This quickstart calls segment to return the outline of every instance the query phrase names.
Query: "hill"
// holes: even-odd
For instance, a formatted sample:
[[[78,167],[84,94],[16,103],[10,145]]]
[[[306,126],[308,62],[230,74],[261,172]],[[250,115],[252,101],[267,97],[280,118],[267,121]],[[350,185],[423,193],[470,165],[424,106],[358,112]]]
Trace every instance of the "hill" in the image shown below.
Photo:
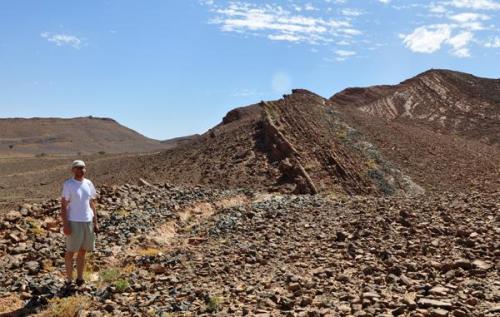
[[[385,157],[398,166],[418,183],[428,189],[447,190],[467,190],[474,188],[489,191],[494,191],[500,188],[498,177],[500,170],[500,80],[480,78],[467,74],[446,70],[431,70],[393,86],[378,86],[363,88],[350,88],[336,94],[329,99],[329,104],[342,119],[374,143]]]
[[[168,146],[156,140],[150,139],[128,128],[121,125],[113,119],[92,117],[83,117],[70,119],[52,118],[6,118],[0,119],[0,156],[28,156],[50,154],[60,155],[91,154],[100,152],[113,153],[123,153],[128,152],[133,153],[157,150]]]
[[[139,171],[154,181],[165,180],[177,183],[223,187],[237,187],[293,193],[307,193],[330,192],[349,194],[376,194],[413,193],[420,192],[420,188],[377,153],[377,149],[359,134],[349,144],[341,141],[348,128],[329,108],[325,99],[311,92],[304,90],[295,90],[290,94],[279,100],[264,102],[232,110],[223,119],[221,123],[196,139],[185,143],[173,149],[142,159],[140,166],[134,165],[134,170]]]
[[[338,108],[356,108],[361,111],[392,122],[410,123],[427,127],[436,132],[442,134],[455,135],[495,145],[500,144],[500,79],[492,79],[476,77],[470,74],[447,70],[429,70],[397,85],[391,86],[377,86],[365,88],[350,88],[332,96],[329,100]]]

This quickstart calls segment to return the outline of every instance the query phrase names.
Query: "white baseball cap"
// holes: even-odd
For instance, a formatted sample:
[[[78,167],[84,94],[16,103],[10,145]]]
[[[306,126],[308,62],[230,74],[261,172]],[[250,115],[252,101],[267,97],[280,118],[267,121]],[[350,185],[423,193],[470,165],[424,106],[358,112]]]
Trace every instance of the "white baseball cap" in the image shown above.
[[[85,167],[85,165],[84,161],[80,160],[75,160],[74,162],[73,160],[72,166],[71,164],[72,168],[77,167]]]

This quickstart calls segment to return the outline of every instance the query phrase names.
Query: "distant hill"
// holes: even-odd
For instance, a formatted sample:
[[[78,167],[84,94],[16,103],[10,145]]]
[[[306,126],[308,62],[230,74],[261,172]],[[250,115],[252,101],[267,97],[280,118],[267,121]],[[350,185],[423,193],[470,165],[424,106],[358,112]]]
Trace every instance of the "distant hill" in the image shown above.
[[[55,118],[8,118],[0,119],[0,156],[17,156],[22,155],[26,156],[52,154],[61,155],[89,154],[101,152],[110,153],[129,153],[145,152],[172,147],[172,144],[162,142],[148,138],[120,124],[113,119],[92,117],[82,117],[69,119]]]
[[[500,79],[481,78],[465,73],[447,70],[429,70],[397,85],[389,86],[376,86],[364,88],[350,88],[336,94],[329,99],[338,108],[356,108],[361,111],[385,120],[403,123],[411,123],[427,127],[436,132],[443,134],[456,135],[471,139],[479,140],[489,144],[500,144]]]
[[[398,166],[418,183],[426,187],[444,190],[458,189],[465,190],[476,188],[483,190],[500,190],[500,100],[500,79],[489,79],[449,70],[429,70],[397,85],[389,86],[376,86],[364,88],[350,88],[336,94],[329,99],[330,104],[339,117],[374,143],[384,156]]]
[[[172,148],[191,141],[200,137],[200,135],[198,134],[195,134],[186,136],[180,137],[178,137],[166,140],[161,141],[161,143],[165,145],[168,148]]]

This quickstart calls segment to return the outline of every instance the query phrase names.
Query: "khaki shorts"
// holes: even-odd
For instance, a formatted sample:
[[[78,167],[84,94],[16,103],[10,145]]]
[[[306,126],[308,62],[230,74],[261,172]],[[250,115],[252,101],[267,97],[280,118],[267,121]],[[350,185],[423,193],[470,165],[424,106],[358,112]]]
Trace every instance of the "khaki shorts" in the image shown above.
[[[70,226],[71,230],[71,234],[66,237],[66,250],[70,252],[76,252],[82,249],[86,251],[93,251],[95,247],[95,237],[92,222],[77,222],[69,221]]]

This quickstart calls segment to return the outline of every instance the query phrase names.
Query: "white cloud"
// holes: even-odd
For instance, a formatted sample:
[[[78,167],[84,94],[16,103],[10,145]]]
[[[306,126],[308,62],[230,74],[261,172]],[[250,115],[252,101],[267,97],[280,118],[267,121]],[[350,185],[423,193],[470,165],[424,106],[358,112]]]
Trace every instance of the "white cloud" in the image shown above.
[[[341,13],[346,16],[358,16],[362,15],[362,11],[358,10],[359,9],[350,8],[346,8],[341,10]]]
[[[469,31],[462,31],[458,34],[452,35],[454,27],[447,24],[440,24],[436,25],[431,25],[419,27],[409,35],[402,35],[403,42],[412,52],[430,54],[439,51],[444,44],[451,46],[451,54],[457,57],[470,57],[470,49],[467,47],[474,38],[474,34]]]
[[[454,47],[453,48],[457,49],[462,48],[468,44],[473,38],[473,33],[469,32],[466,31],[452,37],[447,40],[447,43]]]
[[[484,45],[487,48],[500,48],[500,37],[496,37],[488,40]]]
[[[469,31],[462,31],[456,35],[452,35],[454,27],[447,24],[442,24],[438,25],[432,25],[420,27],[414,30],[414,32],[408,35],[401,35],[404,44],[413,52],[430,54],[439,51],[444,44],[448,45],[452,47],[451,54],[457,57],[470,57],[470,51],[468,47],[469,43],[474,39],[474,34]]]
[[[472,33],[467,31],[465,31],[454,36],[447,40],[447,44],[451,45],[453,48],[451,52],[454,55],[461,58],[470,57],[470,52],[468,48],[466,47],[469,43],[474,37]]]
[[[440,25],[434,25],[418,27],[410,34],[403,37],[403,42],[411,51],[421,53],[432,53],[438,51],[446,40],[450,38],[451,32],[451,27],[445,23]]]
[[[281,6],[277,5],[260,5],[248,3],[234,2],[230,2],[225,6],[211,5],[211,11],[216,15],[209,23],[220,25],[222,31],[228,32],[245,33],[256,35],[264,36],[271,40],[287,41],[292,42],[304,42],[312,44],[327,43],[332,42],[333,38],[342,37],[350,37],[360,35],[362,32],[354,28],[348,19],[340,17],[337,19],[330,17],[321,17],[310,14],[298,14],[296,10],[305,11],[315,11],[315,7],[307,4],[302,7],[297,7],[292,11],[287,10]]]
[[[454,0],[446,2],[446,3],[454,7],[459,8],[464,8],[478,10],[500,10],[500,3],[495,1],[489,0]]]
[[[494,43],[481,40],[481,34],[488,32],[496,32],[499,27],[495,25],[497,20],[494,11],[487,15],[478,10],[500,10],[500,2],[489,0],[444,0],[442,1],[433,1],[430,5],[426,5],[428,12],[427,18],[434,20],[433,23],[416,28],[412,33],[400,36],[403,40],[404,45],[414,52],[423,53],[433,53],[440,50],[444,44],[451,46],[450,53],[457,57],[471,57],[470,45],[474,43],[483,43],[483,46],[490,45],[491,47]],[[492,23],[485,23],[490,20],[492,20]]]
[[[450,16],[449,18],[452,20],[463,23],[472,22],[481,20],[484,21],[489,19],[491,18],[487,15],[475,13],[467,12],[466,13],[462,13]]]
[[[336,49],[335,54],[341,57],[348,57],[356,55],[356,52],[352,51],[342,50],[337,50]]]
[[[429,6],[429,10],[431,13],[440,14],[446,13],[448,10],[444,5],[433,3],[432,2]]]
[[[47,39],[47,41],[51,42],[57,45],[58,46],[63,46],[67,45],[72,47],[78,49],[80,48],[82,44],[82,40],[77,37],[73,35],[65,34],[52,34],[48,32],[43,32],[39,35],[43,38]]]
[[[269,34],[268,37],[271,40],[281,41],[298,42],[303,40],[304,39],[300,36],[298,36],[291,34]]]
[[[210,23],[215,24],[223,31],[263,37],[269,40],[313,44],[317,48],[323,46],[331,49],[333,45],[355,51],[372,50],[377,42],[383,42],[389,45],[387,35],[392,32],[403,33],[400,37],[403,45],[413,52],[430,54],[446,48],[454,57],[469,57],[476,47],[494,47],[497,43],[490,38],[497,35],[500,28],[499,22],[500,0],[440,0],[412,1],[402,5],[403,1],[377,0],[371,1],[386,5],[388,9],[382,18],[370,5],[363,5],[368,1],[328,0],[297,0],[275,1],[271,5],[269,1],[246,0],[242,1],[228,0],[200,0],[207,4],[212,15]],[[399,10],[407,10],[404,22],[392,20],[390,14],[397,15]],[[370,45],[364,45],[364,41],[370,39]],[[412,29],[402,30],[412,24]],[[349,58],[344,56],[337,55],[337,58]],[[366,17],[361,24],[361,16]]]
[[[462,58],[470,57],[471,56],[468,48],[461,48],[453,50],[452,49],[452,54],[457,57]]]

